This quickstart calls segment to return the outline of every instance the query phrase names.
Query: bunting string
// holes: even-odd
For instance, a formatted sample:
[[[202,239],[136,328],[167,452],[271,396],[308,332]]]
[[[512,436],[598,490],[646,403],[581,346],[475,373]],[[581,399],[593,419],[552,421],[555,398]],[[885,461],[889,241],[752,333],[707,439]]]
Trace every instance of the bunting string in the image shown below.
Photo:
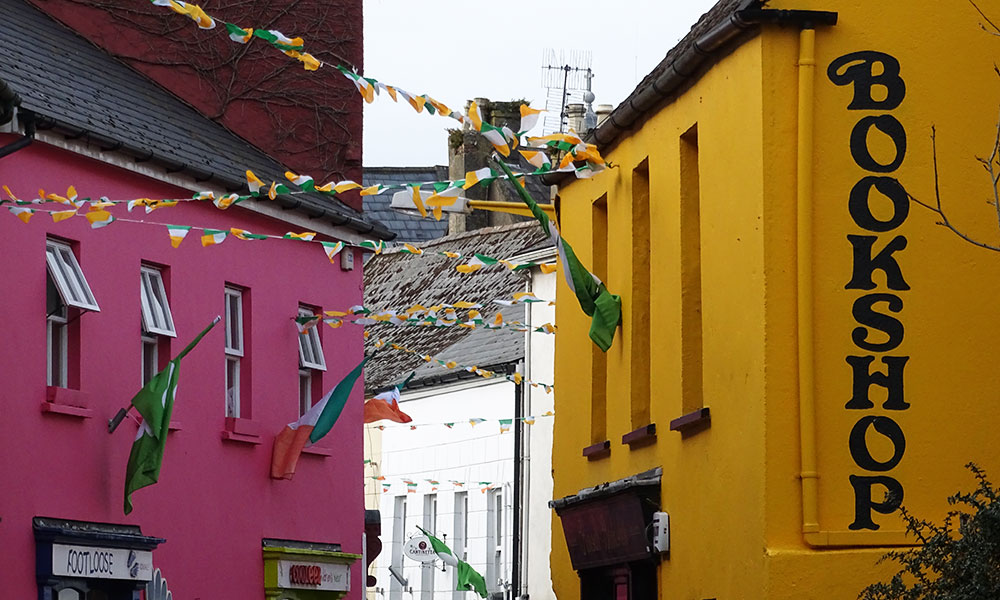
[[[553,411],[548,411],[536,416],[526,416],[518,418],[502,419],[494,419],[472,418],[448,422],[436,422],[393,424],[388,425],[369,423],[365,427],[371,427],[381,431],[388,430],[392,431],[399,430],[415,430],[419,428],[436,427],[442,426],[450,430],[459,425],[467,425],[471,427],[476,427],[483,424],[498,423],[500,434],[508,433],[513,423],[519,421],[527,425],[534,425],[539,418],[547,418],[555,416]]]
[[[521,373],[508,374],[496,372],[473,365],[463,365],[456,361],[441,359],[392,341],[379,338],[374,344],[377,349],[387,348],[416,355],[423,359],[425,363],[433,363],[447,369],[458,369],[473,373],[487,379],[502,378],[519,385],[523,383],[532,387],[544,389],[546,393],[551,393],[555,390],[553,385],[526,380]],[[372,335],[367,329],[364,333],[364,339],[369,339]]]
[[[466,116],[426,94],[413,94],[397,86],[385,84],[373,78],[363,76],[354,69],[338,64],[328,63],[305,51],[305,41],[300,37],[289,37],[277,30],[256,29],[221,21],[231,41],[245,45],[256,39],[261,39],[286,55],[301,62],[306,71],[317,71],[322,67],[331,67],[338,71],[352,83],[366,103],[371,103],[384,92],[396,104],[400,96],[419,114],[425,110],[431,115],[435,114],[453,119],[463,125],[468,124],[490,142],[498,152],[505,157],[514,149],[523,144],[522,137],[535,126],[542,111],[525,105],[520,106],[521,123],[519,132],[515,132],[506,126],[496,127],[484,120],[477,104],[473,101]],[[558,134],[540,138],[528,138],[528,143],[539,142],[544,146],[554,146],[567,153],[560,166],[583,161],[590,169],[582,176],[589,176],[611,165],[601,157],[595,145],[585,143],[574,135]],[[180,0],[150,0],[152,4],[169,8],[175,12],[189,17],[202,29],[214,29],[217,21],[205,12],[200,6]]]
[[[379,482],[383,493],[387,493],[394,487],[405,486],[406,493],[416,493],[419,487],[423,486],[431,492],[436,492],[444,485],[450,486],[450,489],[457,491],[478,488],[483,494],[501,484],[488,481],[471,481],[445,480],[444,484],[440,481],[429,478],[423,478],[418,481],[409,477],[395,477],[389,478],[379,475],[372,475],[369,479]]]
[[[416,305],[406,310],[372,310],[360,305],[351,307],[348,311],[324,311],[323,315],[299,316],[293,318],[302,335],[321,321],[335,328],[339,328],[346,322],[364,326],[382,323],[400,326],[419,326],[440,328],[457,327],[468,329],[511,329],[515,331],[554,334],[557,328],[549,322],[533,328],[518,321],[506,321],[501,314],[497,313],[492,321],[485,321],[478,309],[483,305],[463,302],[453,305],[438,305],[430,307]],[[467,317],[463,321],[456,309],[468,309]]]
[[[203,247],[222,244],[229,236],[245,241],[274,240],[288,240],[320,244],[330,262],[336,264],[335,258],[346,247],[357,248],[379,254],[389,251],[396,251],[414,256],[427,255],[443,256],[466,262],[456,266],[455,270],[464,274],[470,274],[489,266],[502,265],[513,271],[539,267],[542,273],[553,273],[557,268],[554,263],[536,262],[516,262],[479,253],[464,253],[448,251],[429,252],[407,243],[390,245],[381,240],[365,240],[355,244],[316,240],[317,232],[288,232],[283,235],[256,234],[240,228],[218,229],[188,225],[180,225],[114,216],[108,209],[114,206],[114,201],[92,201],[88,210],[80,212],[84,205],[65,210],[59,210],[31,207],[0,200],[0,206],[6,203],[10,214],[27,224],[36,213],[49,214],[55,223],[79,216],[85,217],[94,229],[101,228],[116,222],[123,222],[164,227],[174,248],[178,248],[191,231],[201,232],[200,240]],[[157,201],[163,203],[173,201]]]

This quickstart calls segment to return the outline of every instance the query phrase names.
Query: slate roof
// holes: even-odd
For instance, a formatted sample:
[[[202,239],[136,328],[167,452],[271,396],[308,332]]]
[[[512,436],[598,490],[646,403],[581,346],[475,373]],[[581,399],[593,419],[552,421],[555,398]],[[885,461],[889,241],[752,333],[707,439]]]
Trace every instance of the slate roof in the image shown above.
[[[461,261],[436,254],[445,251],[485,254],[497,258],[508,258],[537,246],[545,237],[535,221],[510,225],[480,229],[444,237],[418,246],[426,251],[421,257],[393,251],[374,256],[365,266],[365,305],[374,309],[406,309],[415,304],[427,306],[464,300],[484,304],[480,311],[485,319],[492,319],[501,307],[491,301],[499,299],[509,299],[513,293],[525,290],[529,270],[513,272],[501,265],[492,265],[467,275],[454,270]],[[509,330],[466,329],[457,327],[441,328],[380,324],[367,327],[366,353],[371,353],[378,338],[394,342],[418,352],[494,370],[515,363],[523,357],[525,333]],[[417,374],[407,388],[431,385],[462,377],[477,377],[467,372],[427,364],[417,355],[385,348],[377,359],[365,366],[366,394],[372,394],[402,380],[416,368]],[[523,305],[503,310],[505,319],[524,320]]]
[[[390,208],[393,192],[387,192],[378,196],[363,196],[363,209],[366,215],[382,223],[397,235],[396,241],[407,242],[422,242],[438,238],[447,234],[448,220],[444,218],[440,221],[422,218],[416,213],[411,214]],[[431,166],[427,167],[365,167],[363,171],[363,185],[367,187],[379,183],[388,185],[448,180],[448,170],[447,166]]]
[[[148,161],[162,165],[171,171],[185,170],[199,181],[212,182],[231,191],[245,190],[245,170],[250,167],[262,179],[284,181],[284,167],[260,150],[202,114],[170,93],[23,0],[3,0],[3,25],[0,29],[0,75],[21,97],[21,107],[40,116],[39,129],[49,128],[72,137],[86,139],[105,149],[119,151],[135,157],[138,162]],[[392,239],[388,230],[338,201],[319,194],[287,196],[280,199],[283,206],[377,237]]]

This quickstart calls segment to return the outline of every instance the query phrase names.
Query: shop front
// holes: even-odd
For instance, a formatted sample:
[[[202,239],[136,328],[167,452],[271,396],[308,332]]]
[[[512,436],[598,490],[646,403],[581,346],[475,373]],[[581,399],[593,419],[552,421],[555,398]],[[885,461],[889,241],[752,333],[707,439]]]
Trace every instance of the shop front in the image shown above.
[[[655,552],[652,536],[654,513],[660,510],[660,470],[656,469],[635,476],[582,490],[576,494],[551,501],[549,506],[554,508],[561,521],[573,567],[580,576],[581,600],[643,600],[657,597],[657,568],[660,553]]]
[[[262,546],[264,567],[265,597],[269,600],[337,600],[344,597],[351,589],[351,566],[361,555],[341,552],[341,545],[274,539],[263,539]]]
[[[34,517],[33,521],[36,555],[36,573],[39,600],[139,600],[141,591],[153,576],[153,552],[164,539],[144,536],[138,526],[97,523],[42,517]]]

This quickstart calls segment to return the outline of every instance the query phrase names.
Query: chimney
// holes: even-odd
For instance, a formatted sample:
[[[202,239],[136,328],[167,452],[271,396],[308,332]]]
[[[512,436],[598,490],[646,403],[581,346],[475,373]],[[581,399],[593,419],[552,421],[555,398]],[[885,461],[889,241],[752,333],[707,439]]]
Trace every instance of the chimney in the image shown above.
[[[596,109],[597,121],[597,126],[601,126],[604,122],[610,115],[613,110],[613,105],[609,104],[599,104]]]
[[[584,121],[586,113],[585,105],[581,103],[574,103],[566,105],[566,110],[568,121],[568,126],[571,131],[576,132],[577,135],[583,135],[585,132],[584,128],[585,126]]]

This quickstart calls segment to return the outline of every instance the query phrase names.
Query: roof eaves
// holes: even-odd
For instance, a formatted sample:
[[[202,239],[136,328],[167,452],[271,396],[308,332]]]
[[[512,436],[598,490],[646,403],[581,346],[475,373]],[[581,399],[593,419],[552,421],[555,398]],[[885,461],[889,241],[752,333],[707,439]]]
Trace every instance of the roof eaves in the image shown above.
[[[92,142],[104,151],[117,151],[133,157],[140,161],[149,161],[164,168],[167,173],[183,173],[190,176],[196,181],[214,184],[230,192],[239,191],[245,189],[245,182],[194,167],[157,154],[153,151],[136,145],[128,141],[98,134],[45,115],[43,122],[39,123],[39,129],[49,129],[75,139]],[[397,235],[379,222],[375,220],[352,216],[305,195],[279,195],[275,199],[283,208],[300,212],[311,218],[323,219],[336,226],[343,226],[362,234],[368,234],[383,240],[393,240]]]
[[[587,141],[598,144],[603,152],[610,150],[642,118],[664,103],[674,99],[686,86],[694,83],[717,61],[757,33],[760,24],[794,24],[808,28],[837,24],[837,12],[823,11],[762,9],[760,0],[743,0],[736,3],[733,9],[703,33],[697,32],[698,24],[668,53],[664,59],[608,117],[601,125],[586,136]],[[550,174],[542,178],[545,183],[559,185],[567,180],[568,172]],[[710,10],[699,23],[706,21],[711,14]]]

